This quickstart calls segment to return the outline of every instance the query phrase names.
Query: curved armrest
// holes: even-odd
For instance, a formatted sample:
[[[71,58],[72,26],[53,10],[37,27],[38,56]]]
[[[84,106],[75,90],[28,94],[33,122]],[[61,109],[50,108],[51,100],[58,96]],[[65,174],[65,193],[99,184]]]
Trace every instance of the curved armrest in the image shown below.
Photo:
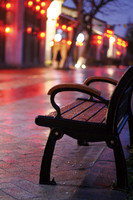
[[[53,87],[48,91],[48,95],[51,95],[51,102],[52,106],[56,109],[57,113],[57,116],[60,115],[60,109],[59,107],[55,102],[54,98],[57,93],[64,91],[76,91],[84,93],[92,96],[100,100],[104,103],[106,104],[107,102],[106,98],[105,100],[101,95],[100,97],[101,93],[101,92],[95,89],[91,88],[86,85],[82,84],[71,84],[67,83],[69,84],[60,84]]]
[[[111,78],[107,77],[97,77],[93,76],[95,77],[90,77],[85,80],[84,83],[86,85],[88,85],[93,82],[104,82],[109,83],[114,85],[118,85],[116,84],[119,82]]]

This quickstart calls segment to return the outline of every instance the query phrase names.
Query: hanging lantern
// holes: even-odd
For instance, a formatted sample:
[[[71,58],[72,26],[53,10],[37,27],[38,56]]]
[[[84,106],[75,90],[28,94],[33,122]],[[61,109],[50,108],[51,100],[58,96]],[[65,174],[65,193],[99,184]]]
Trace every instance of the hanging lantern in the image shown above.
[[[43,15],[47,12],[43,9],[41,9],[40,12],[41,15]]]
[[[72,27],[68,26],[67,29],[67,31],[70,31],[68,32],[72,31]]]
[[[9,10],[11,9],[12,5],[11,3],[6,3],[6,9]]]
[[[29,8],[33,6],[33,1],[28,1],[28,4],[27,4]]]
[[[66,30],[67,26],[66,25],[62,25],[62,29],[65,30]]]
[[[72,41],[68,40],[67,43],[68,47],[69,46],[72,44]]]
[[[5,33],[8,34],[12,32],[12,28],[7,26],[6,28],[5,26]]]
[[[46,6],[46,3],[45,2],[41,2],[41,6],[44,7]]]
[[[45,32],[40,32],[39,34],[40,38],[45,38],[46,34]]]
[[[26,32],[28,33],[26,34],[31,34],[32,32],[32,27],[27,27]]]
[[[35,8],[36,11],[40,11],[40,6],[38,4]]]

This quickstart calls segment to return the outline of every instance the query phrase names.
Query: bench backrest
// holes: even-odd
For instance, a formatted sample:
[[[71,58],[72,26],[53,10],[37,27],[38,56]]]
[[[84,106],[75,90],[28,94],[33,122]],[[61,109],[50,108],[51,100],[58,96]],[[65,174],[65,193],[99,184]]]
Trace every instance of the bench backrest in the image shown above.
[[[111,131],[111,133],[113,128],[113,133],[120,133],[125,123],[128,119],[130,114],[132,114],[131,111],[131,100],[133,85],[133,66],[130,66],[124,74],[118,83],[113,93],[109,104],[107,117],[106,121],[110,131]]]

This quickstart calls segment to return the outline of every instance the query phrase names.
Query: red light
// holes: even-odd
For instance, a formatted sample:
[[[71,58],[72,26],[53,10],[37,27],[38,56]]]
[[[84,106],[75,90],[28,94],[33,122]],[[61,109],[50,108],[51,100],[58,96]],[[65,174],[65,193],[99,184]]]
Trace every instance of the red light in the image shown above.
[[[45,2],[41,2],[41,6],[44,7],[45,7],[46,3]]]
[[[64,40],[63,38],[62,43],[65,44],[66,42],[65,38]]]
[[[38,5],[35,7],[36,11],[39,11],[40,10],[40,6]]]
[[[97,44],[101,44],[103,42],[101,40],[97,40]]]
[[[6,27],[5,29],[5,33],[7,33],[8,34],[12,32],[12,29],[10,27]]]
[[[56,27],[59,27],[59,23],[56,23]]]
[[[33,5],[33,1],[28,1],[28,7],[32,7]]]
[[[94,45],[98,45],[102,44],[103,40],[103,37],[100,35],[92,35],[92,39],[91,43]]]
[[[62,25],[62,29],[65,30],[66,30],[67,26],[66,25]]]
[[[31,27],[27,27],[27,32],[29,35],[32,31],[32,28]]]
[[[121,55],[121,52],[119,51],[118,50],[116,54],[119,56]]]
[[[67,42],[68,43],[66,44],[70,46],[72,43],[72,41],[68,40]]]
[[[77,42],[76,40],[76,46],[80,47],[83,46],[83,42]]]
[[[67,31],[72,31],[72,27],[67,27]]]
[[[6,8],[8,11],[11,7],[12,6],[11,3],[6,3]]]
[[[44,38],[46,36],[45,32],[40,32],[39,36],[40,34],[40,38]]]
[[[121,46],[122,44],[122,39],[121,38],[117,38],[117,45]]]
[[[46,13],[44,9],[43,8],[40,12],[42,16],[43,15]]]
[[[105,36],[109,38],[113,36],[114,35],[114,31],[109,29],[107,29],[104,34]]]

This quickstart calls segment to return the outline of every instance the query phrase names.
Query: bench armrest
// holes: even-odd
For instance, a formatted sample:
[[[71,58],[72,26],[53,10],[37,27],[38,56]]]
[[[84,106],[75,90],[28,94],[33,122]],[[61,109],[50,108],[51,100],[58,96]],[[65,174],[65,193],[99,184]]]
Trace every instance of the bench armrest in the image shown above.
[[[86,85],[88,85],[93,82],[104,82],[109,83],[115,85],[117,85],[118,81],[108,77],[99,77],[93,76],[95,77],[90,77],[85,80],[84,83]]]
[[[51,95],[51,102],[52,106],[56,109],[57,113],[57,116],[60,116],[60,108],[55,102],[54,98],[57,93],[65,91],[75,91],[84,93],[96,98],[103,102],[103,103],[108,104],[108,101],[101,96],[100,97],[101,93],[101,92],[96,89],[91,88],[86,85],[82,84],[72,84],[74,83],[70,84],[68,83],[66,84],[60,84],[53,87],[48,91],[48,95]]]

